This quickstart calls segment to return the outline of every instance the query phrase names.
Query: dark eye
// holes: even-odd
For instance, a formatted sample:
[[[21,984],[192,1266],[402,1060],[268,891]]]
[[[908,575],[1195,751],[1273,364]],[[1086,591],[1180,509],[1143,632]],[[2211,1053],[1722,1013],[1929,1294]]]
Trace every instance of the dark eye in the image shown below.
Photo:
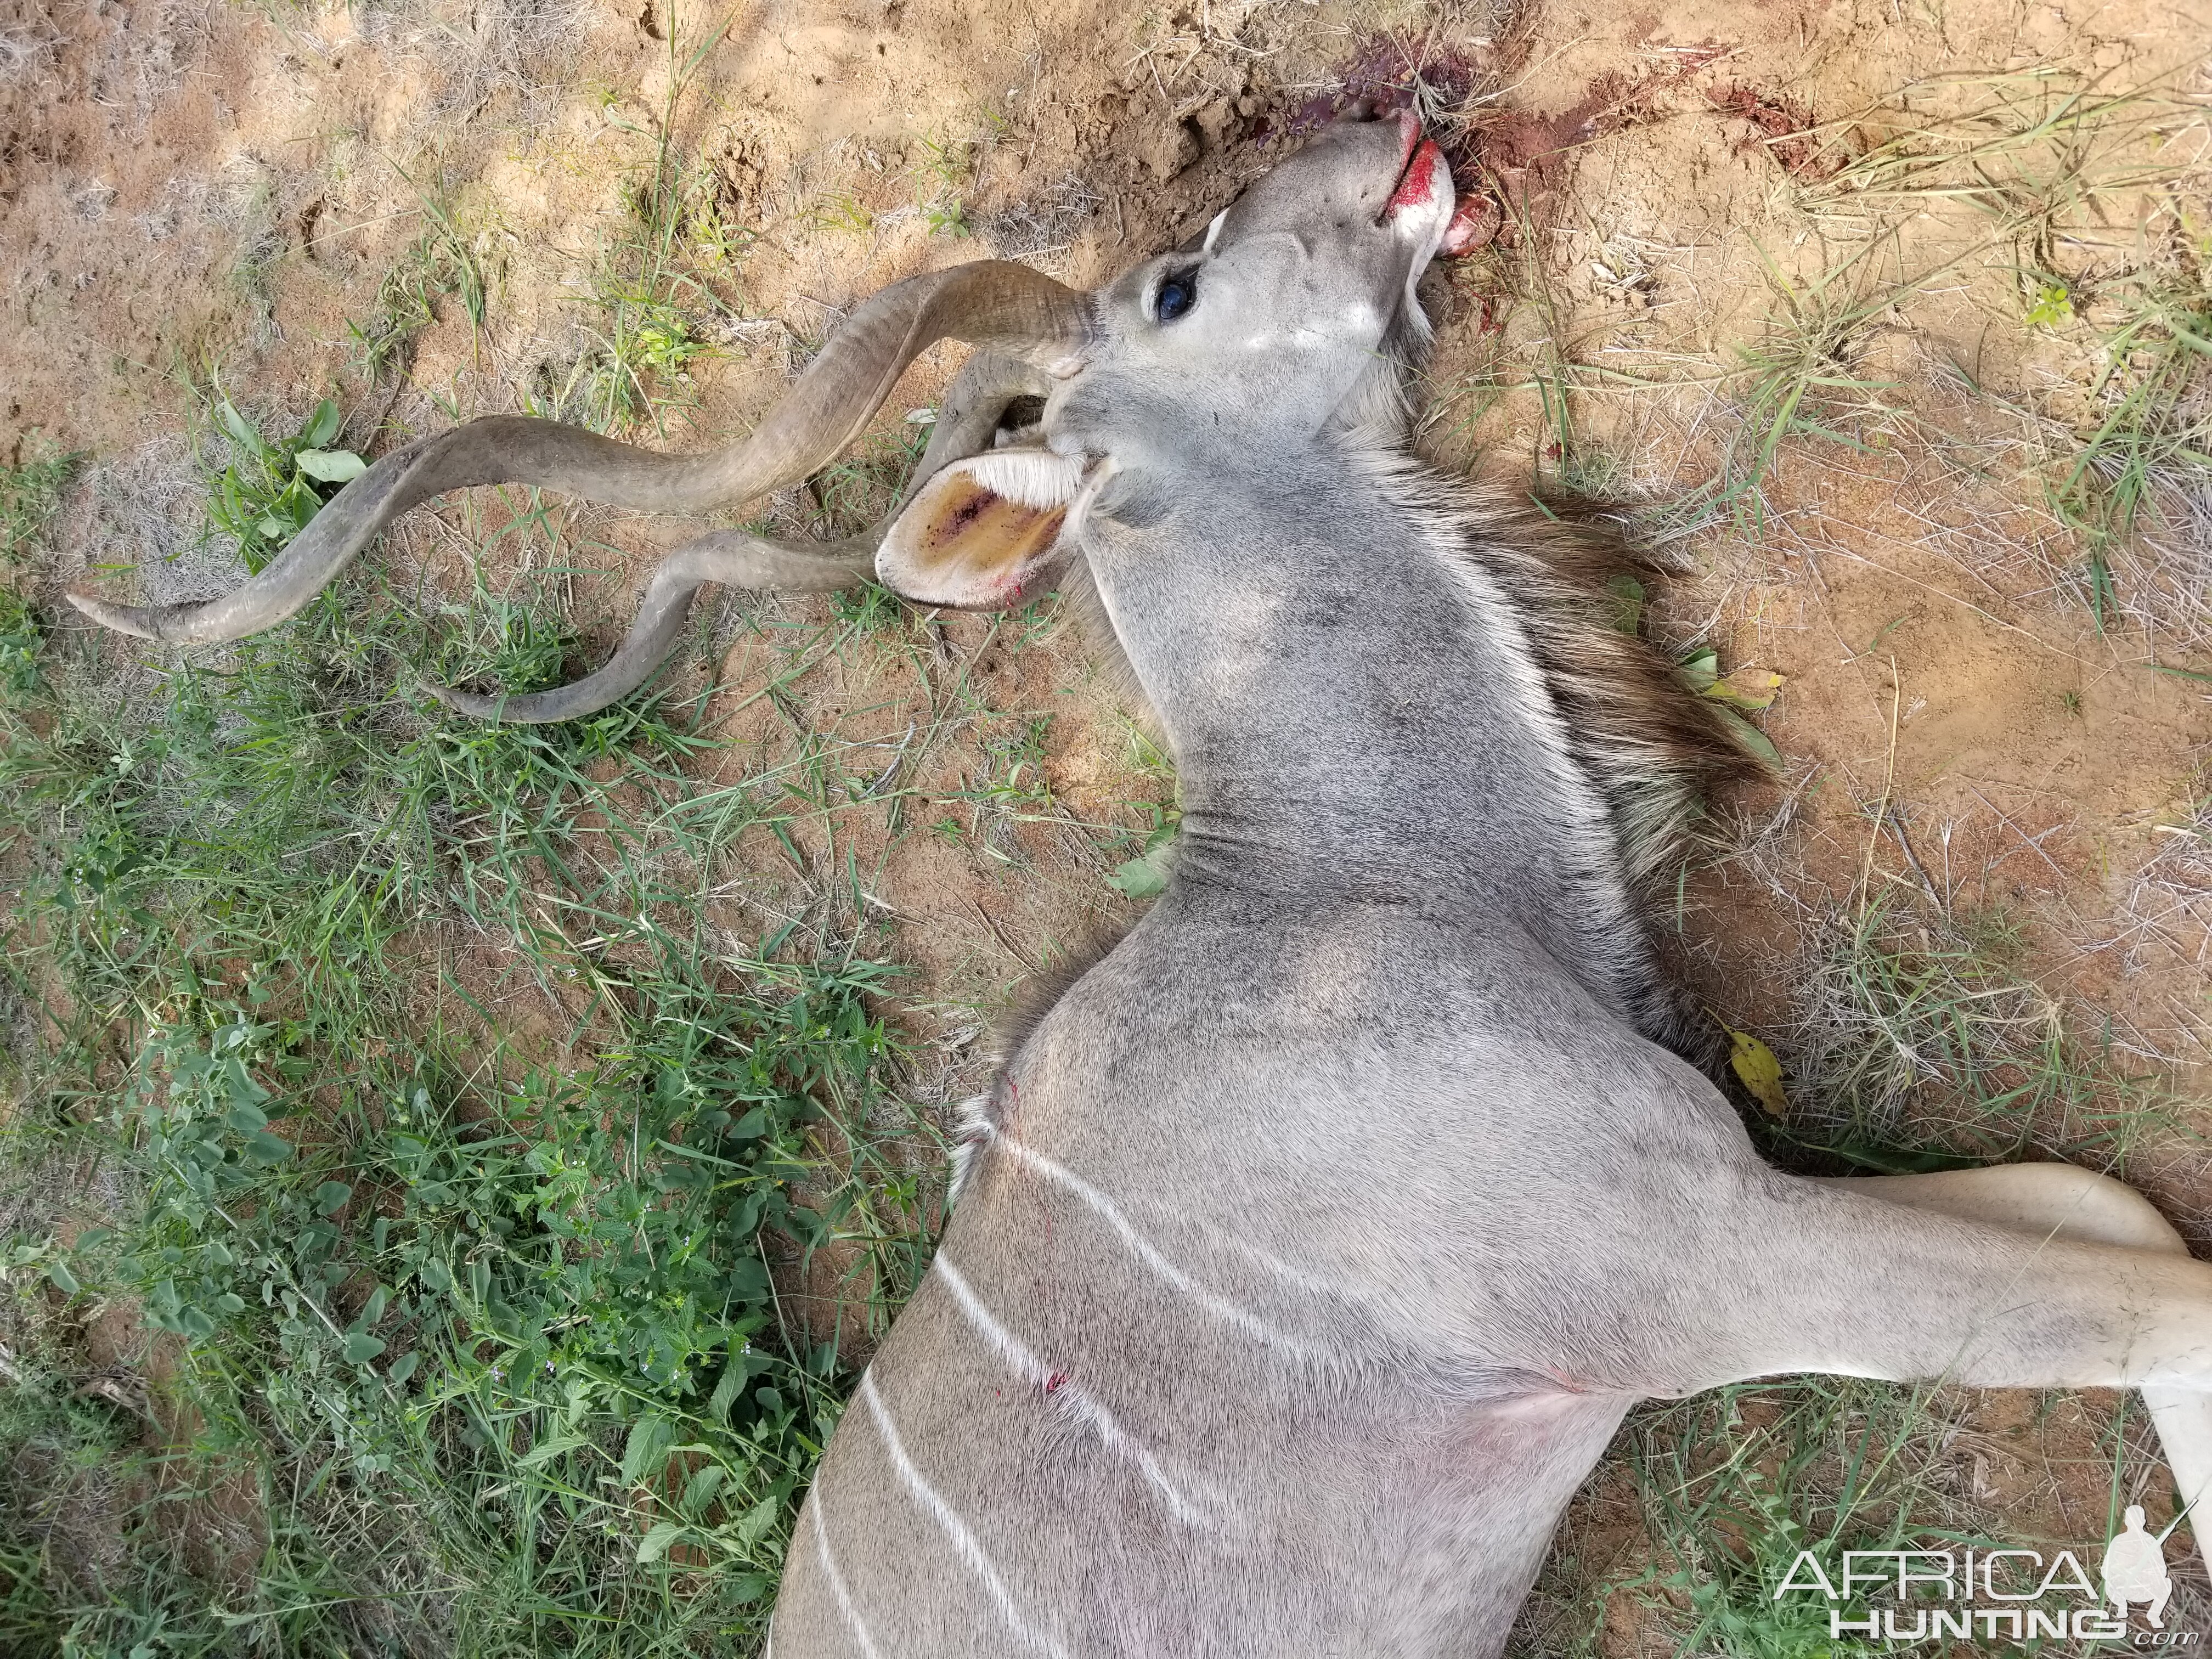
[[[1155,297],[1155,318],[1161,323],[1170,322],[1188,312],[1196,301],[1195,272],[1185,272],[1165,278],[1159,286]]]

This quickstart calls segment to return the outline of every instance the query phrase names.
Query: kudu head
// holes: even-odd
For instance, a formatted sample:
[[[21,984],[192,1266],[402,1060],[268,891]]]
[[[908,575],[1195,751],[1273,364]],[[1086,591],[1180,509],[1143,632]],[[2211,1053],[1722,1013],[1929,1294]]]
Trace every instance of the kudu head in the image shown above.
[[[1091,336],[1085,349],[1049,383],[1041,434],[1034,442],[959,460],[927,481],[885,538],[877,564],[884,583],[919,603],[995,607],[1017,598],[1073,539],[1061,532],[1067,514],[1142,522],[1166,493],[1198,479],[1280,473],[1299,452],[1335,429],[1395,426],[1403,368],[1429,338],[1413,287],[1437,251],[1455,251],[1473,222],[1457,214],[1447,162],[1409,114],[1387,119],[1337,121],[1261,178],[1189,244],[1139,264],[1090,297]]]
[[[1358,389],[1393,367],[1390,357],[1427,331],[1411,288],[1443,240],[1454,208],[1452,185],[1443,157],[1410,118],[1334,124],[1253,185],[1192,244],[1135,266],[1096,296],[1100,336],[1084,371],[1060,392],[1049,423],[1057,443],[1111,457],[1126,467],[1164,453],[1177,455],[1218,428],[1248,452],[1264,452],[1268,438],[1301,441],[1340,418]]]
[[[1336,123],[1255,184],[1192,245],[1139,264],[1098,292],[1085,296],[1016,263],[983,261],[896,283],[856,309],[748,440],[698,457],[649,453],[556,422],[491,416],[392,451],[342,490],[276,561],[227,595],[198,603],[132,606],[72,590],[70,601],[109,629],[181,644],[228,641],[270,627],[302,610],[387,525],[419,501],[466,486],[518,483],[642,512],[696,513],[729,508],[805,479],[858,438],[914,357],[946,337],[979,348],[952,387],[903,506],[883,524],[839,544],[792,545],[728,530],[679,546],[655,570],[628,638],[607,665],[586,679],[548,691],[504,696],[433,686],[447,705],[483,717],[530,724],[575,718],[606,707],[647,681],[677,643],[693,595],[706,583],[815,592],[855,585],[872,572],[896,592],[922,605],[994,609],[1018,597],[1072,539],[1062,533],[1079,498],[1136,513],[1146,477],[1216,452],[1257,467],[1270,451],[1395,400],[1395,352],[1426,334],[1411,285],[1455,227],[1449,169],[1411,118]],[[1042,444],[995,448],[1002,413],[1020,397],[1048,395]]]

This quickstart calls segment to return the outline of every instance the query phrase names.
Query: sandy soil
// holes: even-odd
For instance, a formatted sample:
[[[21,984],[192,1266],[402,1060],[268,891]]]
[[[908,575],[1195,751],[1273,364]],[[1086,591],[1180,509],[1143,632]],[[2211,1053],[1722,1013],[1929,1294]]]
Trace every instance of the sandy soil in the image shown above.
[[[1442,326],[1423,447],[1438,463],[1664,502],[1745,455],[1759,361],[1825,327],[1808,410],[1836,440],[1794,436],[1733,519],[1678,539],[1686,574],[1654,600],[1654,631],[1784,678],[1763,725],[1788,769],[1771,795],[1739,802],[1736,851],[1685,890],[1684,933],[1701,988],[1735,1022],[1785,1040],[1808,936],[1865,895],[2011,915],[2032,975],[2130,1068],[2191,1081],[2211,1043],[2212,844],[2202,836],[2212,687],[2151,666],[2212,671],[2212,502],[2201,495],[2113,549],[2101,612],[2084,547],[2042,492],[2059,433],[2091,426],[2127,273],[2160,262],[2201,279],[2208,242],[2207,9],[2171,0],[2045,6],[2020,0],[1695,0],[1615,9],[1572,0],[1377,5],[789,0],[695,14],[658,0],[387,0],[321,12],[164,0],[12,1],[0,11],[0,455],[36,434],[88,454],[46,592],[98,564],[158,595],[213,591],[221,560],[194,544],[194,447],[212,444],[192,385],[212,378],[276,427],[334,394],[366,453],[465,415],[553,402],[589,380],[637,223],[632,204],[664,156],[687,182],[678,305],[707,352],[653,385],[666,443],[702,447],[746,426],[844,308],[896,277],[991,252],[1087,284],[1200,225],[1291,136],[1355,94],[1414,99],[1448,130],[1462,184],[1498,204],[1499,234],[1426,286]],[[969,689],[1001,714],[1045,711],[1044,772],[1066,820],[1131,827],[1161,787],[1071,631],[959,619],[923,654],[841,657],[793,684],[799,705],[891,763]],[[1127,917],[1091,839],[1014,815],[988,838],[882,834],[863,858],[958,1055],[1016,981]],[[2068,1415],[1994,1397],[1964,1419],[1974,1486],[2055,1535],[2097,1531],[2109,1480]],[[529,536],[475,553],[489,500],[395,534],[385,555],[450,596],[531,575]],[[379,378],[363,374],[362,344],[441,230],[486,276],[481,325],[453,293]],[[569,526],[605,553],[566,593],[598,643],[611,638],[669,526],[592,513]],[[2196,1148],[2209,1120],[2185,1103],[2178,1131],[2130,1165],[2200,1244],[2212,1241],[2212,1166]],[[742,628],[720,668],[735,748],[702,769],[702,787],[778,743],[775,704],[750,696],[775,648]],[[948,793],[1006,769],[1006,723],[963,723],[912,765]],[[1596,1480],[1571,1535],[1636,1548],[1633,1502],[1617,1470]],[[884,415],[885,434],[933,400],[957,358],[944,349],[919,364]],[[1656,1639],[1625,1595],[1604,1645],[1634,1653]],[[2062,106],[2077,112],[2070,150],[2016,137]],[[1896,161],[1930,155],[1979,165],[1980,189]],[[2024,320],[2045,279],[2071,295],[2049,326]],[[732,915],[775,911],[770,875]]]

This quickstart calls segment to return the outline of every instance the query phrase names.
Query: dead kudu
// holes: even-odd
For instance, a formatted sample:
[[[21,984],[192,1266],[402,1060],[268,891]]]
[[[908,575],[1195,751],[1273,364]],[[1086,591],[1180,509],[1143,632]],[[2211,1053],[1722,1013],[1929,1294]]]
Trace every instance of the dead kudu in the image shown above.
[[[701,583],[830,588],[866,571],[920,605],[996,607],[1039,580],[1085,580],[1174,752],[1185,805],[1177,868],[1151,912],[1024,1032],[964,1130],[962,1185],[933,1267],[862,1379],[794,1533],[772,1636],[775,1656],[1483,1655],[1499,1650],[1565,1506],[1634,1401],[1797,1370],[2009,1386],[2142,1386],[2187,1499],[2211,1474],[2212,1275],[2128,1188],[2061,1164],[1823,1182],[1771,1170],[1697,1066],[1640,920],[1640,898],[1697,790],[1749,764],[1662,662],[1607,625],[1601,553],[1557,525],[1426,471],[1410,459],[1401,381],[1427,333],[1412,286],[1455,222],[1444,163],[1404,119],[1339,125],[1273,168],[1192,244],[1080,296],[1017,266],[981,263],[894,285],[855,313],[751,440],[717,456],[663,458],[538,421],[491,417],[393,452],[341,493],[281,560],[223,599],[158,610],[76,600],[108,625],[167,641],[235,638],[290,616],[407,506],[460,485],[517,480],[642,509],[720,507],[805,477],[859,433],[915,353],[946,334],[975,343],[905,506],[883,532],[825,551],[719,532],[669,556],[610,666],[574,686],[521,697],[441,694],[494,719],[555,720],[603,706],[642,683],[670,647]],[[1002,410],[1047,393],[1040,431],[999,432]]]

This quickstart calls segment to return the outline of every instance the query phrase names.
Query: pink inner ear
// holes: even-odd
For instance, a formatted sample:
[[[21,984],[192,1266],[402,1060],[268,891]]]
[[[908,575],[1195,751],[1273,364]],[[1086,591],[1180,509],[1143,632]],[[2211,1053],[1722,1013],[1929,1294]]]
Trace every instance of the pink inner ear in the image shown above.
[[[1006,470],[1004,453],[957,462],[929,482],[890,527],[877,552],[877,573],[883,583],[915,603],[963,609],[994,610],[1020,603],[1056,545],[1068,511],[1065,501],[1042,506],[1022,501],[984,481]],[[1024,489],[1024,494],[1057,494],[1042,489]],[[1025,471],[1017,489],[1031,482]]]

